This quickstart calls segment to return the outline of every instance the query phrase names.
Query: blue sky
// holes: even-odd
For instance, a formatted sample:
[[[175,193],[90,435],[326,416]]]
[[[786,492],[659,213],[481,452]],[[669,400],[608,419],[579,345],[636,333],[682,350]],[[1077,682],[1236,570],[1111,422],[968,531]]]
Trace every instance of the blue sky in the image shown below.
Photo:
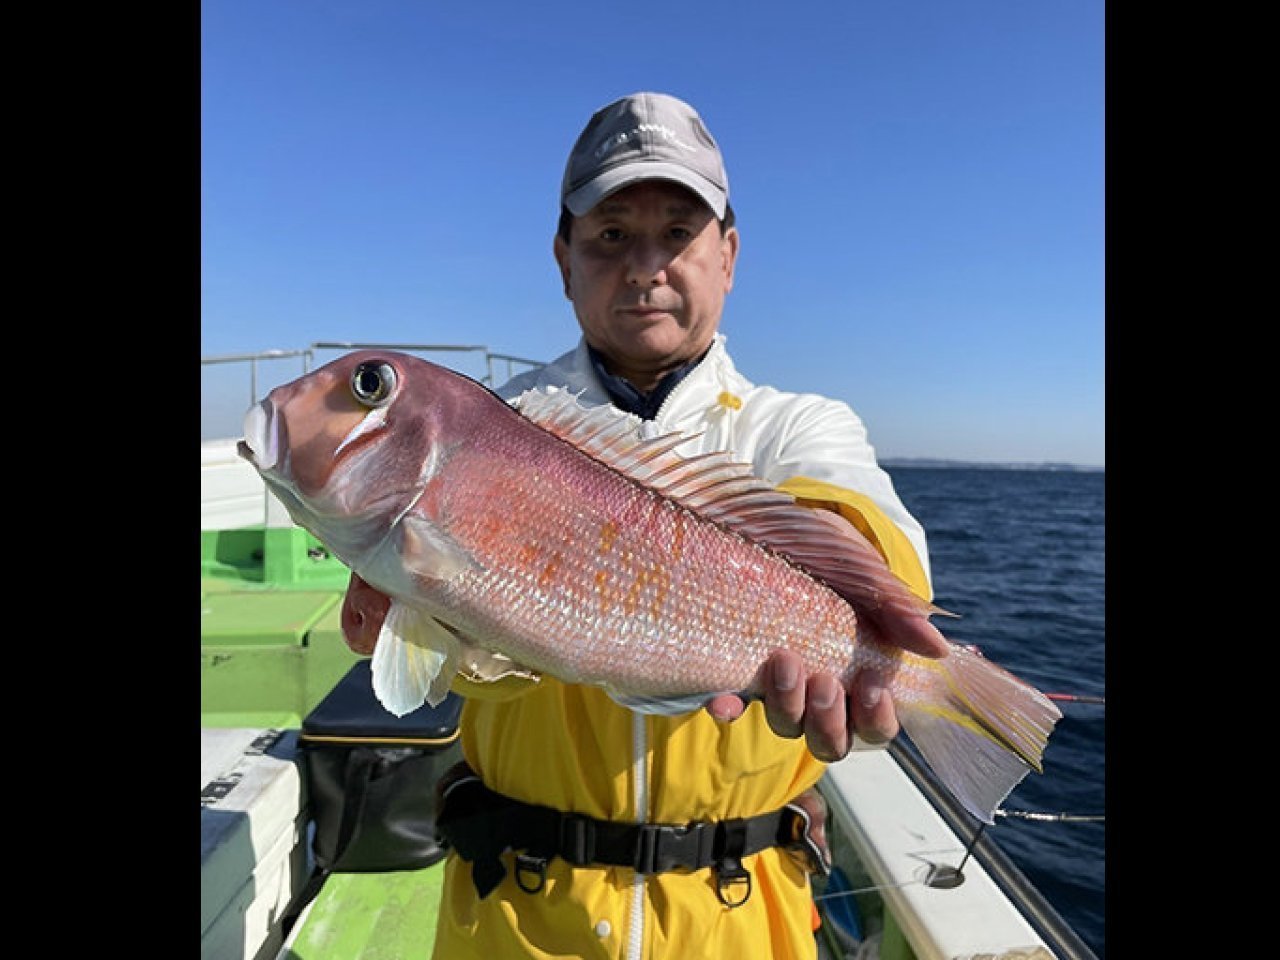
[[[1104,4],[1099,0],[835,0],[831,2],[445,3],[434,0],[206,0],[202,5],[201,356],[304,347],[321,340],[483,344],[499,352],[548,361],[573,345],[579,333],[550,254],[561,174],[570,145],[594,109],[628,92],[658,89],[696,106],[723,149],[742,241],[736,280],[721,325],[740,370],[755,382],[843,398],[863,417],[880,456],[1104,463]],[[238,387],[202,417],[202,434],[233,435],[248,395]],[[263,382],[292,378],[301,368],[278,361],[264,370]],[[208,392],[224,389],[210,372]]]

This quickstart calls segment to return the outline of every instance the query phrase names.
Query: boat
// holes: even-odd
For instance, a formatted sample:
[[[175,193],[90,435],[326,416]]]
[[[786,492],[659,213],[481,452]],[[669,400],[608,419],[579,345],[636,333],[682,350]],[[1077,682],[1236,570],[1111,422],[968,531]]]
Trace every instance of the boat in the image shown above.
[[[403,871],[317,873],[313,847],[314,825],[299,739],[305,719],[359,660],[342,639],[339,615],[350,572],[309,533],[294,525],[249,464],[236,455],[236,434],[206,438],[201,428],[201,953],[203,960],[349,960],[430,955],[443,878],[443,862]],[[896,741],[887,748],[859,747],[830,767],[818,786],[829,804],[827,833],[833,856],[831,876],[813,880],[822,923],[815,935],[822,960],[997,960],[1096,960],[1096,956],[1016,866],[942,788],[908,747]],[[316,342],[305,348],[202,358],[202,366],[231,365],[250,381],[242,411],[267,391],[260,387],[260,366],[268,361],[299,360],[305,373],[321,351],[372,347],[405,350],[444,362],[466,358],[483,384],[537,362],[476,346]]]

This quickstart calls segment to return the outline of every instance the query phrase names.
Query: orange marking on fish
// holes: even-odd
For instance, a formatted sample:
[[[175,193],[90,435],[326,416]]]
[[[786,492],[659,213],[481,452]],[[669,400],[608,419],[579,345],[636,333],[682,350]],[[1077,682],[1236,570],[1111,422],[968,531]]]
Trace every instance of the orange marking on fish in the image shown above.
[[[540,553],[539,547],[533,543],[526,543],[520,549],[517,555],[517,564],[523,568],[532,568]]]
[[[541,589],[546,589],[550,584],[563,563],[563,556],[560,551],[555,551],[550,559],[543,568],[537,580],[537,586]]]
[[[650,563],[631,575],[631,584],[622,600],[622,610],[628,616],[634,615],[644,601],[644,608],[654,620],[660,619],[671,585],[671,577],[668,571],[656,563]]]
[[[655,567],[653,573],[655,584],[654,594],[650,609],[652,618],[657,621],[661,620],[672,583],[672,579],[669,571],[663,568]]]
[[[486,553],[496,553],[503,552],[505,548],[505,539],[508,533],[507,526],[500,517],[491,515],[481,515],[474,518],[469,536],[475,547]]]
[[[623,612],[628,616],[633,615],[638,605],[639,595],[647,579],[647,573],[642,570],[633,575],[631,585],[622,601]]]
[[[612,521],[607,521],[601,526],[600,533],[600,538],[599,553],[606,554],[610,552],[619,532],[616,524]]]
[[[594,577],[594,583],[599,603],[599,613],[602,618],[608,615],[615,602],[615,596],[609,585],[610,579],[609,573],[604,570],[598,570]]]
[[[686,533],[686,518],[683,511],[676,513],[674,517],[673,532],[671,548],[671,558],[673,563],[677,563],[682,559]]]

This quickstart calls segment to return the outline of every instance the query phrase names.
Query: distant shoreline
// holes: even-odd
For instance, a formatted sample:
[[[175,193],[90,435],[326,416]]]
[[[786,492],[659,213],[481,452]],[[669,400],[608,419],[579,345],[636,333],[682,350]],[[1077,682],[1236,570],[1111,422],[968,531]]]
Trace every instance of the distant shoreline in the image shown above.
[[[879,464],[886,469],[899,468],[943,469],[974,469],[1105,473],[1105,466],[1085,465],[1061,462],[995,462],[954,460],[933,458],[886,457],[878,460]]]

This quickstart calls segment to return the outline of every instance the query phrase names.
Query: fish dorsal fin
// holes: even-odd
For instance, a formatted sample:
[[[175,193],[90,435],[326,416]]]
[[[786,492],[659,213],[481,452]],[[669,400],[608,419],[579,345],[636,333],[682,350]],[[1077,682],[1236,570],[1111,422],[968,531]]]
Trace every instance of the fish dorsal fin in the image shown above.
[[[781,492],[754,475],[751,466],[734,460],[728,452],[712,452],[686,458],[675,453],[673,449],[691,438],[677,433],[649,439],[637,438],[638,417],[620,414],[608,405],[585,409],[568,390],[526,391],[517,402],[517,408],[531,420],[601,462],[698,514],[766,547],[823,582],[862,612],[890,610],[918,619],[935,611],[931,604],[913,594],[903,581],[891,572],[879,552],[852,524],[832,512],[799,506],[791,495]]]
[[[530,420],[591,456],[630,476],[637,476],[628,469],[663,456],[688,438],[677,433],[648,440],[640,439],[637,434],[640,418],[605,405],[585,409],[570,391],[552,388],[546,391],[528,390],[515,402],[515,407]]]
[[[647,439],[638,436],[639,418],[606,405],[585,409],[571,392],[552,388],[547,391],[527,390],[516,403],[517,409],[535,423],[620,473],[693,509],[703,502],[697,495],[716,482],[733,479],[771,493],[781,503],[793,503],[793,497],[775,491],[752,476],[749,466],[733,462],[727,453],[716,452],[688,458],[675,454],[673,449],[695,437],[674,433]]]

